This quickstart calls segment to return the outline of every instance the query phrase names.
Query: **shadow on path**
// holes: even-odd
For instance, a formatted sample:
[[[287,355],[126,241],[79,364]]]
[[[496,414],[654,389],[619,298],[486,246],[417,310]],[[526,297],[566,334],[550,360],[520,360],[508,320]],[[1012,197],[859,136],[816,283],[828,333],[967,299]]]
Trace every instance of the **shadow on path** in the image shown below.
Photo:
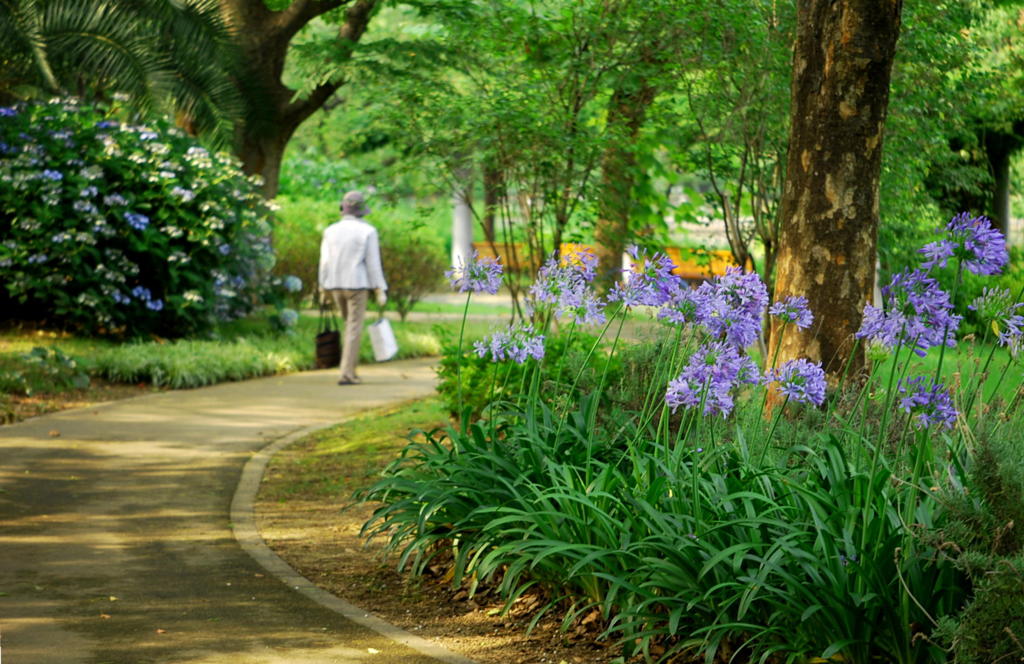
[[[250,557],[235,540],[230,519],[231,501],[243,467],[262,448],[294,431],[332,424],[368,408],[424,396],[433,391],[434,375],[430,361],[414,360],[361,367],[364,385],[339,388],[334,369],[151,395],[42,417],[0,429],[0,654],[16,664],[165,662],[200,663],[304,663],[309,662],[423,664],[438,661],[360,625],[289,587]]]

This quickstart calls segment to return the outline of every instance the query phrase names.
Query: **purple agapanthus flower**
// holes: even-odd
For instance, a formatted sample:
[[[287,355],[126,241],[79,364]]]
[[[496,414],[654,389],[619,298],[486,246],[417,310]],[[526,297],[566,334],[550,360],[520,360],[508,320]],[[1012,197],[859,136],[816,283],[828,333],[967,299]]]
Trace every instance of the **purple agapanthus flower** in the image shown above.
[[[756,341],[761,331],[763,313],[768,302],[767,289],[757,274],[752,272],[746,273],[737,267],[729,267],[725,274],[703,283],[698,289],[698,295],[701,299],[700,321],[714,337],[721,337],[738,348],[746,348]]]
[[[707,293],[691,287],[681,279],[669,296],[667,300],[658,313],[658,318],[679,325],[701,324]]]
[[[936,267],[945,267],[949,258],[958,258],[967,270],[979,275],[992,275],[1000,273],[1008,261],[1008,254],[1002,233],[992,226],[992,222],[985,216],[972,217],[965,212],[954,217],[945,227],[949,237],[928,244],[919,251],[927,257],[922,266],[926,270]]]
[[[147,216],[139,213],[129,211],[124,213],[124,218],[133,229],[140,230],[144,230],[149,225],[150,221]]]
[[[924,429],[929,427],[933,424],[937,424],[947,428],[952,428],[956,421],[957,412],[954,408],[949,390],[940,383],[933,383],[931,379],[923,377],[912,378],[898,382],[898,391],[901,396],[899,404],[904,411],[911,415],[917,427]]]
[[[532,325],[516,325],[504,330],[499,331],[480,341],[475,342],[474,349],[478,356],[482,358],[490,355],[492,361],[498,362],[510,359],[521,365],[530,357],[539,360],[544,357],[544,335],[537,334]]]
[[[808,299],[804,296],[793,296],[791,295],[777,302],[768,310],[769,314],[777,317],[785,323],[793,323],[800,329],[807,329],[813,322],[813,315],[808,306]]]
[[[666,392],[666,403],[674,411],[680,406],[691,408],[703,406],[703,413],[707,415],[721,414],[724,418],[732,411],[734,404],[732,389],[742,383],[758,384],[764,381],[751,357],[740,353],[733,345],[720,341],[703,345],[690,358],[680,375],[669,383]]]
[[[673,292],[677,289],[680,278],[673,273],[675,265],[669,257],[661,252],[647,256],[647,252],[633,245],[626,249],[632,260],[632,267],[625,272],[627,279],[623,282],[616,283],[607,296],[610,302],[617,301],[628,307],[639,306],[660,306],[666,303]]]
[[[962,317],[952,313],[953,307],[948,294],[939,286],[938,282],[920,270],[895,274],[890,284],[883,288],[884,309],[870,305],[865,305],[862,324],[855,336],[876,341],[890,350],[902,344],[913,346],[915,354],[924,357],[928,348],[944,344],[950,347],[955,346],[956,332]]]
[[[469,261],[446,271],[445,275],[454,289],[460,292],[467,292],[496,294],[500,286],[503,270],[499,259],[492,257],[481,257],[474,251]]]
[[[554,255],[540,269],[536,279],[530,289],[530,296],[536,302],[551,305],[556,316],[570,314],[578,324],[600,324],[606,321],[602,305],[590,286],[596,272],[597,258],[591,251],[582,251],[566,260]]]
[[[969,308],[978,312],[980,318],[989,325],[996,333],[999,344],[1008,347],[1013,355],[1017,354],[1024,345],[1024,314],[1019,312],[1024,308],[1024,303],[1014,302],[1009,290],[1004,288],[984,288],[981,296],[973,301]]]
[[[0,107],[0,117],[12,117],[18,114],[16,109],[12,107]]]
[[[826,392],[826,384],[825,373],[820,363],[813,363],[806,359],[801,358],[785,362],[781,368],[772,371],[768,380],[778,382],[780,392],[790,400],[799,403],[811,403],[819,407],[824,401]]]

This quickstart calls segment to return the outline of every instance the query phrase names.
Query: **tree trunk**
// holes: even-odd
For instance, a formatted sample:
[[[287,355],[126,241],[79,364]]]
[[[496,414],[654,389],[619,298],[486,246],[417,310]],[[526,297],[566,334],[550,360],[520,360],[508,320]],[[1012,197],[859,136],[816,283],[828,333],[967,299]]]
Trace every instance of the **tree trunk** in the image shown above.
[[[1004,237],[1008,236],[1010,225],[1010,184],[1011,174],[1010,169],[1012,153],[1020,147],[1019,139],[1014,135],[995,132],[990,132],[985,135],[983,144],[988,163],[994,182],[990,214],[993,222],[993,226],[1001,231]]]
[[[263,192],[269,199],[278,192],[281,162],[287,143],[301,123],[322,107],[344,82],[338,79],[320,85],[304,98],[295,99],[295,91],[285,85],[282,79],[289,44],[298,31],[315,18],[329,11],[345,6],[345,20],[338,29],[337,40],[345,47],[344,52],[348,57],[365,31],[381,0],[295,0],[285,10],[273,11],[267,8],[262,0],[221,0],[221,7],[227,23],[231,26],[240,50],[236,82],[247,105],[246,118],[236,129],[236,153],[242,161],[244,171],[249,174],[258,174],[264,179]]]
[[[610,143],[602,158],[602,184],[598,202],[598,221],[595,228],[596,255],[599,261],[595,284],[600,291],[608,291],[621,275],[622,257],[627,244],[634,236],[629,221],[636,208],[635,193],[640,175],[635,149],[637,140],[648,110],[656,95],[656,89],[645,82],[629,79],[614,90],[609,103],[607,122]]]
[[[805,295],[815,316],[815,326],[804,332],[789,324],[783,331],[778,362],[804,357],[821,362],[833,379],[850,360],[852,372],[864,365],[863,347],[854,354],[853,336],[861,324],[863,305],[872,297],[879,212],[879,183],[884,125],[887,111],[892,63],[899,34],[902,0],[798,0],[798,22],[793,64],[791,122],[786,180],[781,205],[782,224],[777,262],[776,301],[789,295]],[[779,342],[780,327],[774,323],[768,348],[772,353]]]
[[[495,239],[495,222],[503,197],[503,180],[501,170],[493,163],[489,161],[484,163],[483,170],[483,187],[484,207],[482,221],[484,235],[487,241],[493,243]]]

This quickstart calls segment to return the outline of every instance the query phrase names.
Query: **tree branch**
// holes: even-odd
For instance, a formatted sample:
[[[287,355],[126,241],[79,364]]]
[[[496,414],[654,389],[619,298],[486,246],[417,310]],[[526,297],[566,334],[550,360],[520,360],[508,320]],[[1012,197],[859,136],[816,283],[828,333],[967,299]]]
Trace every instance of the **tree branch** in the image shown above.
[[[313,19],[348,3],[351,0],[296,0],[286,9],[281,12],[280,21],[280,30],[290,38]]]
[[[338,42],[349,43],[348,58],[350,58],[356,44],[365,32],[375,9],[381,0],[356,0],[345,10],[346,20],[338,30]],[[327,100],[344,84],[345,80],[339,78],[320,85],[305,98],[292,101],[283,114],[296,126],[323,106]],[[293,5],[314,5],[317,11],[321,5],[329,5],[340,6],[341,0],[332,0],[328,2],[310,2],[310,0],[301,0]]]

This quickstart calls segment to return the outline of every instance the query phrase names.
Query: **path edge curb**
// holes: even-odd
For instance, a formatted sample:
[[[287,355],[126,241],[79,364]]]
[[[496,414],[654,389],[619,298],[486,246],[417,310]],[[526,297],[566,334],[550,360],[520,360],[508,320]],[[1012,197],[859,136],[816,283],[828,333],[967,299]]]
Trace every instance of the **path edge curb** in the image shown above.
[[[446,664],[477,664],[476,662],[427,639],[395,626],[375,615],[317,586],[298,572],[269,548],[260,535],[256,523],[253,506],[268,463],[276,453],[303,437],[327,427],[322,423],[297,430],[278,439],[254,453],[244,466],[230,505],[230,517],[235,538],[241,548],[266,570],[295,591],[330,610],[393,641]]]

